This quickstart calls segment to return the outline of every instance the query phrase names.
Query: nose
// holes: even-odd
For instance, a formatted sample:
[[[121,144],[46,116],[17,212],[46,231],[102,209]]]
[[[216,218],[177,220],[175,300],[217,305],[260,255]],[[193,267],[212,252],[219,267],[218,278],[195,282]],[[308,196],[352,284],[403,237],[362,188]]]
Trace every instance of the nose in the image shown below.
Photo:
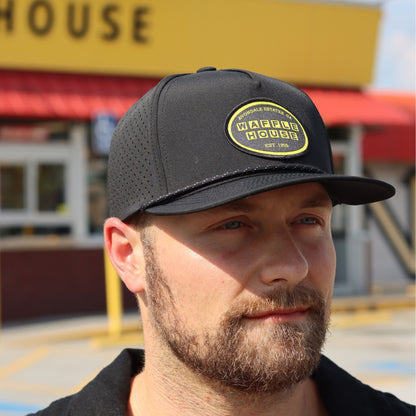
[[[289,287],[294,287],[308,276],[309,265],[307,259],[302,252],[301,246],[288,231],[280,231],[278,232],[269,232],[267,237],[263,239],[262,250],[259,260],[259,275],[262,283],[268,285],[283,284]]]

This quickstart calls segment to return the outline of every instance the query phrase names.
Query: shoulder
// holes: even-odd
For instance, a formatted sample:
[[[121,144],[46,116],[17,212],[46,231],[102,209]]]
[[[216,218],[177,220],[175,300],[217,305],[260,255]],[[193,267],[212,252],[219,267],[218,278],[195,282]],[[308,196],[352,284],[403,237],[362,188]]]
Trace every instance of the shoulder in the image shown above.
[[[130,392],[130,379],[142,370],[144,363],[144,352],[141,350],[127,349],[122,351],[118,357],[110,364],[106,367],[90,382],[81,390],[77,394],[62,398],[52,403],[46,408],[34,414],[27,416],[52,416],[56,415],[63,416],[89,416],[107,414],[119,415],[124,415],[126,410],[127,402]]]
[[[356,416],[362,415],[371,416],[397,415],[398,416],[414,415],[415,407],[398,399],[394,395],[376,390],[364,384],[339,367],[327,358],[322,356],[319,366],[314,376],[320,394],[330,414],[342,416],[354,414]]]

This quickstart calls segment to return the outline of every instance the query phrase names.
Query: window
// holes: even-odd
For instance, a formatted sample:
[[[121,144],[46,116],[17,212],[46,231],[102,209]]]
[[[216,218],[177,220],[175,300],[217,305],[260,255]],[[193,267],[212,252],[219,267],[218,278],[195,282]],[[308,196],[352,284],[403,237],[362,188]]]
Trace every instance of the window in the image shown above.
[[[37,168],[38,172],[37,177],[37,190],[38,210],[41,212],[59,212],[64,213],[66,209],[64,193],[65,187],[64,170],[64,166],[60,164],[39,164]]]
[[[87,153],[88,125],[84,123],[49,122],[40,125],[47,130],[42,141],[34,139],[33,126],[23,125],[24,138],[15,136],[21,131],[19,125],[13,125],[7,129],[0,130],[0,238],[9,239],[6,244],[35,244],[39,242],[38,236],[62,236],[66,238],[45,238],[41,243],[61,244],[75,243],[102,245],[102,224],[107,214],[106,208],[105,187],[106,158],[102,157],[91,158],[91,154]]]
[[[25,208],[25,166],[21,164],[5,164],[0,166],[0,210],[7,210],[20,211]]]

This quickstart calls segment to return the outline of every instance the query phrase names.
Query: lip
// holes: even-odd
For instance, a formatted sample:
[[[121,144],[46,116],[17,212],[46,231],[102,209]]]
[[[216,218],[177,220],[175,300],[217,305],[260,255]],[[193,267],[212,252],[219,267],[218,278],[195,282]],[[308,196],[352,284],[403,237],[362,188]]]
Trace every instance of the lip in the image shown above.
[[[251,314],[244,317],[250,320],[255,320],[268,321],[268,320],[280,322],[284,322],[295,321],[303,318],[307,313],[309,309],[308,307],[294,307],[296,308],[280,309]]]

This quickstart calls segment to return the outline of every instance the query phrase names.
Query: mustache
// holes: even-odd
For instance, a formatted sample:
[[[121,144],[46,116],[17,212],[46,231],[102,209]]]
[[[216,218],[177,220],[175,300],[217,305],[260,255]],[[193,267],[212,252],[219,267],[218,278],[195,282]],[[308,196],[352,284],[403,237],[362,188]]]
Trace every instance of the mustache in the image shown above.
[[[247,299],[237,301],[232,305],[227,314],[229,319],[233,319],[242,318],[247,315],[260,314],[274,310],[296,308],[306,308],[313,312],[317,313],[325,309],[326,301],[322,293],[315,289],[302,285],[298,285],[291,289],[281,287],[277,287],[266,293]]]

